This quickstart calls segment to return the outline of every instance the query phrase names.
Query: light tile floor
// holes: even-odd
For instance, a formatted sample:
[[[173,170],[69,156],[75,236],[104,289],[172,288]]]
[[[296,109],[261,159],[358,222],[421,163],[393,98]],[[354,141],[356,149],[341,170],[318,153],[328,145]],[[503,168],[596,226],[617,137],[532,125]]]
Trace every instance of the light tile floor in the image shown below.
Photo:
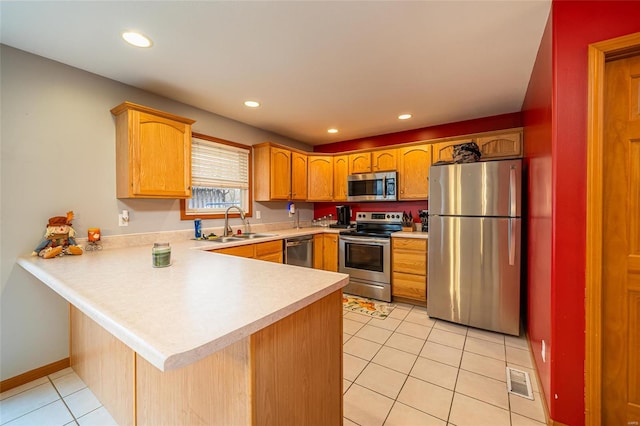
[[[396,303],[396,307],[386,319],[372,318],[366,315],[345,311],[343,319],[344,343],[344,426],[379,426],[450,425],[499,426],[544,426],[544,413],[527,343],[525,336],[515,337],[476,329],[429,318],[425,308]],[[506,366],[529,372],[534,394],[534,401],[508,394],[506,384]]]
[[[344,312],[344,426],[373,426],[377,425],[396,426],[464,425],[485,426],[544,426],[544,415],[525,337],[518,338],[457,325],[429,318],[425,308],[398,304],[384,321],[349,311]],[[9,426],[24,425],[61,425],[100,426],[116,425],[114,420],[72,369],[69,368],[0,394],[0,424]],[[534,392],[534,401],[508,394],[506,388],[506,365],[529,372]]]
[[[7,391],[0,394],[0,424],[10,426],[38,426],[42,425],[53,426],[71,425],[90,426],[118,426],[111,416],[71,368],[68,368],[45,377]]]

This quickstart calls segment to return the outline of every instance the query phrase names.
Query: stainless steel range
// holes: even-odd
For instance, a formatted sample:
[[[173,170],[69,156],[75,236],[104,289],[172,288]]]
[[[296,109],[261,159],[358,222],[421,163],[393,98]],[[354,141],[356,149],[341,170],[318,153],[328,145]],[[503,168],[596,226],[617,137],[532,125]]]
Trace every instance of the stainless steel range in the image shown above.
[[[350,282],[343,290],[347,293],[390,302],[391,298],[391,233],[402,230],[402,212],[361,212],[356,215],[356,229],[351,231],[344,231],[339,234],[339,272],[350,274]]]

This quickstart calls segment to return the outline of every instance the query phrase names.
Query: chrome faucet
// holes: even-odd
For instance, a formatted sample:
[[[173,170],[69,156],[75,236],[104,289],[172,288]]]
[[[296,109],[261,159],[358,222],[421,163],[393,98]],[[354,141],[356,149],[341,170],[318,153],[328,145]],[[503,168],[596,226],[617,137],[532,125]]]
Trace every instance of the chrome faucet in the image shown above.
[[[299,211],[297,208],[294,214],[294,229],[300,229],[300,222],[299,215]]]
[[[233,234],[233,229],[229,226],[228,221],[228,213],[230,209],[235,209],[239,211],[241,220],[242,220],[243,224],[247,224],[245,222],[245,216],[244,211],[238,206],[235,205],[231,206],[226,209],[224,219],[225,219],[223,236],[225,237],[229,236]]]

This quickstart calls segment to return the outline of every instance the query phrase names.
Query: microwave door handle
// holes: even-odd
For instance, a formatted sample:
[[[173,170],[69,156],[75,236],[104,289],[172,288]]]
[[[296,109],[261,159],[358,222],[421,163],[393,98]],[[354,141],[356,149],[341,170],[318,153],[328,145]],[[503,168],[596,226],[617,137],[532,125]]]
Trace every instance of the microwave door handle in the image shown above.
[[[383,176],[383,198],[387,198],[387,193],[386,180],[386,176]]]

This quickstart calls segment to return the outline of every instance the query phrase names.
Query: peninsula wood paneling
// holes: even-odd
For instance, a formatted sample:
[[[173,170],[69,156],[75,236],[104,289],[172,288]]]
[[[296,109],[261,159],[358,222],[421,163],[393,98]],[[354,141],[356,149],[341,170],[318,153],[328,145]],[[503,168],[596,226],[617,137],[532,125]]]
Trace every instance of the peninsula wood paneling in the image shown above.
[[[251,390],[250,347],[249,338],[245,338],[201,360],[180,369],[163,372],[154,367],[143,358],[137,355],[137,425],[251,425]]]
[[[71,352],[70,363],[72,368],[90,389],[119,425],[123,426],[134,425],[135,411],[134,405],[135,387],[135,354],[132,350],[77,309],[71,305],[70,310]]]
[[[342,425],[342,291],[336,291],[330,295],[262,330],[251,336],[255,354],[255,425]]]

